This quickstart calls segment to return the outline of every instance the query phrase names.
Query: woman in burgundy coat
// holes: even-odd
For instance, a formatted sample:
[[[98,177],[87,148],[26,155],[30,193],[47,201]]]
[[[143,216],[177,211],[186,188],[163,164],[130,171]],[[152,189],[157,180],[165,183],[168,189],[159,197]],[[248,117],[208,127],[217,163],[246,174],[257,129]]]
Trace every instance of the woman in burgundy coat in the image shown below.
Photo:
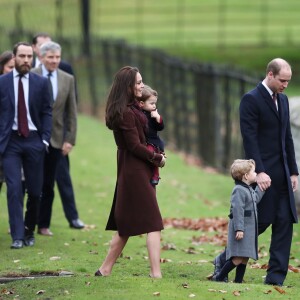
[[[129,237],[142,234],[147,233],[147,245],[151,269],[150,274],[151,277],[161,277],[160,262],[160,233],[163,228],[163,224],[156,197],[156,190],[150,183],[152,172],[152,165],[163,167],[165,163],[165,157],[161,154],[155,153],[147,149],[145,134],[147,123],[147,119],[139,107],[136,98],[141,97],[144,85],[142,81],[142,77],[137,68],[128,66],[119,70],[116,74],[108,97],[106,109],[106,124],[109,129],[113,130],[115,141],[118,148],[117,157],[117,180],[112,207],[106,228],[106,230],[116,230],[117,232],[111,241],[108,253],[100,268],[96,271],[95,276],[109,276],[117,259],[121,253],[127,242]]]

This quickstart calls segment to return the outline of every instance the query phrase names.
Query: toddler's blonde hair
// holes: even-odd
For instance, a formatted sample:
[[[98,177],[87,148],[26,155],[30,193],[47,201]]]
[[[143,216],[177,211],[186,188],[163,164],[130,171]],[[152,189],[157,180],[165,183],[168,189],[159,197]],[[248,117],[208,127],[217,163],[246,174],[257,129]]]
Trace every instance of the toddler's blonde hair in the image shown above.
[[[137,100],[145,102],[148,99],[152,96],[158,97],[158,92],[150,87],[151,86],[145,85],[144,86],[144,87],[142,91],[142,96]]]
[[[243,176],[250,171],[254,166],[255,169],[255,161],[252,159],[247,160],[243,159],[236,159],[231,166],[230,170],[232,178],[235,180],[242,180]]]

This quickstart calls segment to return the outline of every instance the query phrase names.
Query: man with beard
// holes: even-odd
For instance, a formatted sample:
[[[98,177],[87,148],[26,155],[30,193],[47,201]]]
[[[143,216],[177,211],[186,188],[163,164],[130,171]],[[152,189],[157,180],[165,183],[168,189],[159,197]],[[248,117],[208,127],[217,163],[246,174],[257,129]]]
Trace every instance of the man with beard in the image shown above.
[[[32,46],[26,42],[19,42],[14,47],[13,51],[15,59],[15,67],[13,71],[0,77],[0,154],[2,155],[4,172],[7,188],[7,195],[10,229],[12,240],[11,249],[19,249],[24,246],[33,246],[35,242],[34,236],[34,232],[37,221],[38,205],[42,187],[44,154],[49,144],[51,135],[52,119],[51,97],[47,79],[29,72],[32,64],[33,52]],[[27,207],[24,219],[23,212],[23,198],[21,172],[21,167],[23,167],[29,201]]]

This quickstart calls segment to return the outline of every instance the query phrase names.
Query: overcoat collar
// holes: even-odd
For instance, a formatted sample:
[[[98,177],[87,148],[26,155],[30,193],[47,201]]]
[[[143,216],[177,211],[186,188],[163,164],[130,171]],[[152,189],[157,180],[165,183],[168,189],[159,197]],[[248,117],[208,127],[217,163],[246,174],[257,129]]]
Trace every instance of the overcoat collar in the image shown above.
[[[278,111],[277,109],[273,102],[273,100],[266,88],[264,87],[262,83],[259,83],[257,87],[262,96],[263,96],[264,100],[273,112],[274,112],[278,119],[280,119],[279,113],[280,115],[282,112],[282,103],[283,99],[281,94],[277,94],[277,99]]]

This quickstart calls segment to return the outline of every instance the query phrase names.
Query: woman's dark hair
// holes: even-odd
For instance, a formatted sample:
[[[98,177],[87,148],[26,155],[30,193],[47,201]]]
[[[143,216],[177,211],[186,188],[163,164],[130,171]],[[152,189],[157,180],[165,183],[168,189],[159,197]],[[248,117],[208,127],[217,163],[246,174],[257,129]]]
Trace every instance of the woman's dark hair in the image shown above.
[[[7,51],[3,52],[0,56],[0,74],[3,74],[4,69],[4,65],[8,62],[13,58],[13,52],[11,51]]]
[[[136,76],[139,72],[138,68],[129,66],[125,66],[118,71],[115,75],[114,80],[110,89],[107,100],[106,109],[106,124],[109,129],[115,129],[123,118],[123,114],[128,105],[134,105],[135,101],[134,89],[136,82]]]

